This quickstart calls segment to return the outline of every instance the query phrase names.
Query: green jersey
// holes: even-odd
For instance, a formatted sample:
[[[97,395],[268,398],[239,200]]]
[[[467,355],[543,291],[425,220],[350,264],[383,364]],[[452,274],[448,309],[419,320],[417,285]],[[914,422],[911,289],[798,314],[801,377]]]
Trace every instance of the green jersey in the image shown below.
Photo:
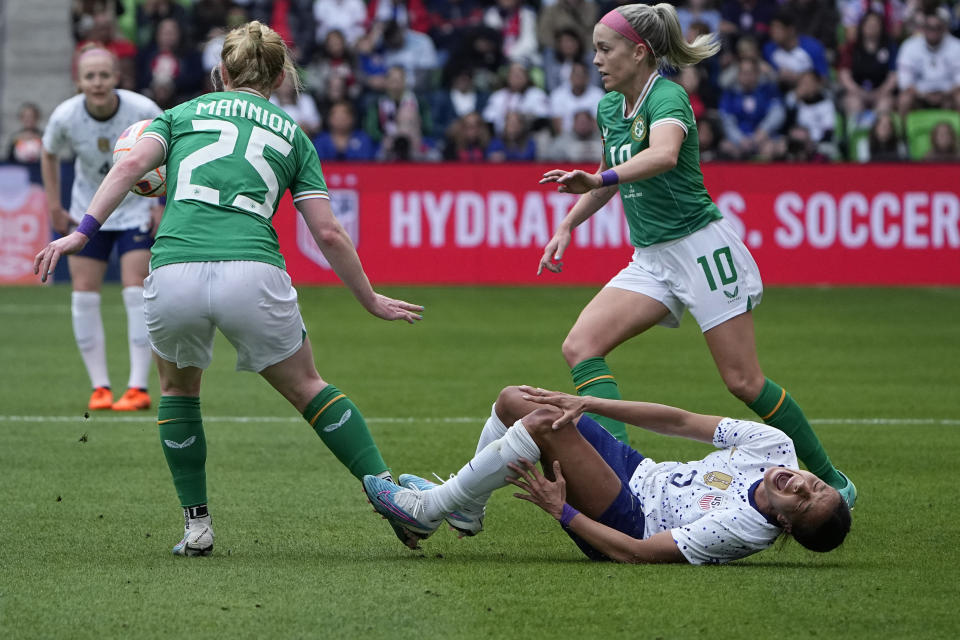
[[[649,132],[652,128],[668,124],[680,126],[686,134],[680,149],[677,164],[673,169],[648,179],[620,184],[619,189],[633,245],[642,247],[687,236],[723,216],[706,191],[700,166],[698,138],[695,120],[685,90],[677,84],[653,74],[643,90],[632,112],[627,115],[624,95],[618,92],[608,92],[598,104],[597,121],[602,133],[604,157],[609,168],[619,165],[649,147]]]
[[[179,262],[214,261],[258,261],[285,268],[276,232],[271,223],[283,191],[290,188],[295,203],[308,198],[329,198],[316,150],[307,136],[285,112],[258,94],[244,90],[207,94],[166,111],[152,122],[143,135],[159,140],[165,147],[167,172],[167,202],[152,251],[151,268]]]

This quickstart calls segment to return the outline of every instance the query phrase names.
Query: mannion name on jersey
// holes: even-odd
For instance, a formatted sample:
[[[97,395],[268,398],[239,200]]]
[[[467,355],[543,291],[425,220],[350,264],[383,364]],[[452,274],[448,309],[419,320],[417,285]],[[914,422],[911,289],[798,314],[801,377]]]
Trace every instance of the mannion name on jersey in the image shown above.
[[[297,126],[294,122],[261,106],[244,99],[234,98],[207,102],[199,101],[196,106],[196,115],[239,117],[246,118],[268,128],[292,142]]]

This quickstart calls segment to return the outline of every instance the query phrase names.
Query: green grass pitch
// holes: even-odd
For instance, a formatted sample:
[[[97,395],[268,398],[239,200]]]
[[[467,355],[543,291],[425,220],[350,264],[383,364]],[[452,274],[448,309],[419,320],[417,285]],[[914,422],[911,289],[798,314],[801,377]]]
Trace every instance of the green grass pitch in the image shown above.
[[[501,490],[491,501],[484,534],[460,541],[450,531],[438,531],[417,553],[404,549],[364,500],[361,489],[289,406],[256,375],[235,373],[233,348],[219,337],[202,398],[209,447],[208,484],[218,543],[213,558],[185,559],[169,555],[182,530],[180,512],[155,431],[155,413],[83,416],[88,382],[71,335],[68,287],[0,289],[0,438],[0,638],[499,638],[605,637],[610,638],[950,638],[958,636],[958,464],[960,451],[960,289],[872,289],[770,288],[755,315],[761,360],[767,374],[791,391],[809,415],[836,464],[853,478],[861,491],[851,534],[840,551],[818,556],[790,543],[725,567],[625,566],[587,562],[547,514]],[[385,292],[427,305],[425,321],[414,327],[368,317],[342,288],[303,288],[300,298],[320,373],[356,400],[394,472],[448,475],[468,460],[489,407],[500,387],[517,382],[570,390],[559,344],[593,288],[393,288]],[[656,329],[618,349],[609,359],[625,397],[669,403],[696,411],[750,417],[750,412],[725,391],[695,324],[688,315],[679,331]],[[103,294],[113,386],[121,392],[127,375],[124,317],[119,289],[113,286]],[[656,460],[702,457],[708,447],[633,431],[633,445]]]

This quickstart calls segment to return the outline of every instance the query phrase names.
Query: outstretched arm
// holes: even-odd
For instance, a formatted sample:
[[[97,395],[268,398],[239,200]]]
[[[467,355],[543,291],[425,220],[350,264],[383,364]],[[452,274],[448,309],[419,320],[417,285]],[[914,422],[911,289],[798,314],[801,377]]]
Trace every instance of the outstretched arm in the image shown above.
[[[686,562],[669,531],[660,532],[646,539],[637,539],[594,520],[583,514],[570,509],[569,504],[565,514],[565,483],[558,460],[553,463],[554,482],[544,477],[533,463],[522,458],[519,464],[508,465],[517,477],[507,477],[507,481],[522,489],[526,493],[514,493],[515,497],[534,503],[559,521],[563,525],[613,561],[625,563],[663,563]]]
[[[151,138],[142,138],[136,143],[131,151],[112,167],[98,188],[87,210],[87,215],[96,221],[93,232],[106,221],[137,181],[148,171],[158,167],[164,160],[164,149],[160,142]],[[83,249],[92,233],[81,226],[77,230],[48,244],[34,259],[34,272],[41,274],[41,281],[45,282],[49,274],[53,272],[61,256],[73,254]]]
[[[372,314],[383,319],[392,320],[401,319],[411,324],[421,319],[422,306],[384,296],[374,291],[363,269],[358,255],[350,237],[334,215],[328,200],[320,198],[311,198],[299,201],[296,205],[318,246],[338,277],[350,290],[363,307]]]
[[[537,403],[553,405],[564,413],[554,422],[554,430],[567,423],[576,421],[584,413],[594,413],[605,416],[664,435],[682,437],[703,442],[711,443],[717,426],[722,418],[718,416],[702,415],[666,405],[642,402],[603,399],[590,396],[574,396],[560,392],[525,386],[520,386],[524,399]]]

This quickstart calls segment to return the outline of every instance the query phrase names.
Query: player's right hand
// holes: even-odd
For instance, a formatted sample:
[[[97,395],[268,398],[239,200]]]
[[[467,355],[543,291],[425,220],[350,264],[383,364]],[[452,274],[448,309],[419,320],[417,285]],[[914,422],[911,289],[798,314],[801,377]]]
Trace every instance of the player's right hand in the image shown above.
[[[586,410],[584,397],[538,388],[520,384],[519,389],[522,393],[522,399],[541,404],[547,404],[556,407],[562,411],[562,415],[551,425],[555,431],[568,423],[575,424]]]
[[[85,234],[75,231],[67,235],[51,242],[36,255],[34,262],[34,273],[41,275],[41,282],[46,282],[48,276],[53,273],[61,256],[77,253],[85,247],[89,239]]]
[[[549,271],[556,273],[561,273],[563,264],[561,259],[572,238],[572,234],[563,228],[559,228],[546,246],[539,263],[537,274],[539,276],[545,268]]]

